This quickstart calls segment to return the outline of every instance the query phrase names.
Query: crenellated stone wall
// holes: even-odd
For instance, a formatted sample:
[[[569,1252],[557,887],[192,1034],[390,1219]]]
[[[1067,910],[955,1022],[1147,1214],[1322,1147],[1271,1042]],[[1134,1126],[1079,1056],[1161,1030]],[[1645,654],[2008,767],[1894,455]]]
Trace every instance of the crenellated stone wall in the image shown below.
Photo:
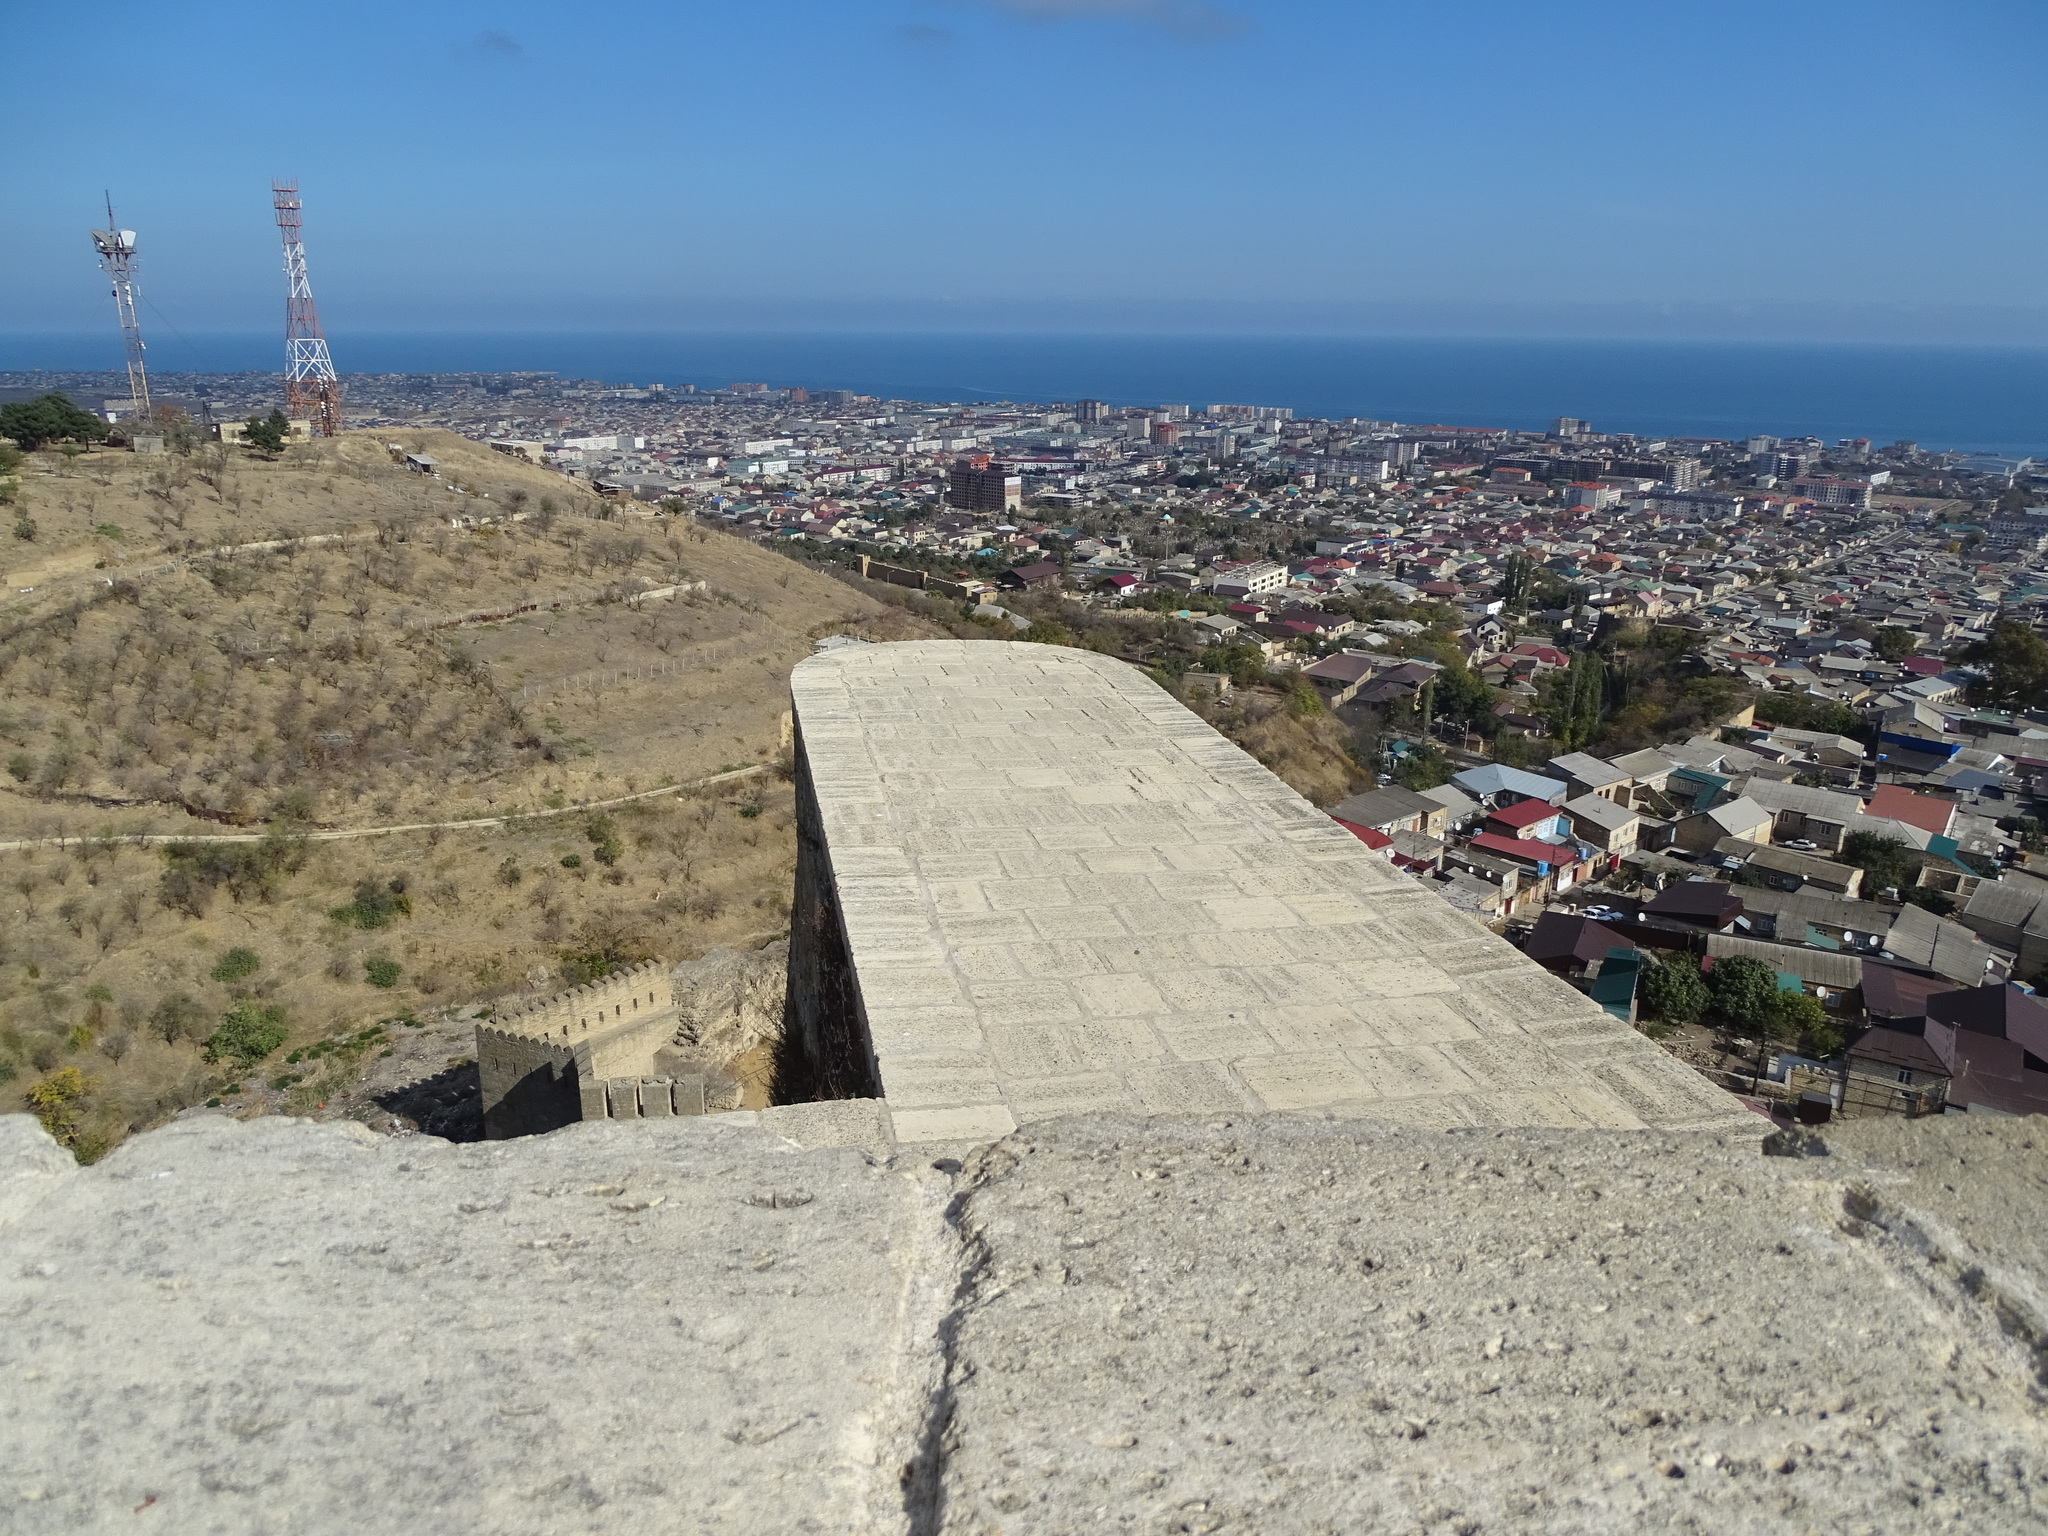
[[[491,1139],[542,1133],[592,1117],[592,1105],[608,1105],[607,1080],[647,1075],[657,1052],[672,1041],[679,1020],[667,963],[652,961],[531,1003],[505,1006],[490,1023],[478,1025],[476,1038],[486,1136]]]

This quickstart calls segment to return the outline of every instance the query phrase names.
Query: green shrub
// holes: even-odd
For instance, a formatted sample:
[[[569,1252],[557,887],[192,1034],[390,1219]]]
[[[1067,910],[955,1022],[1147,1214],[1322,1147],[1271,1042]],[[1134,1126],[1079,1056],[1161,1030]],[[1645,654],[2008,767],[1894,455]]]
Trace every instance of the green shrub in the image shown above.
[[[1776,971],[1760,960],[1744,956],[1718,957],[1706,981],[1717,1020],[1738,1033],[1754,1036],[1765,1035],[1781,1009]]]
[[[254,951],[247,948],[237,947],[227,951],[212,969],[211,976],[215,982],[232,983],[255,973],[260,967],[261,961]]]
[[[1669,1023],[1689,1023],[1698,1020],[1708,1001],[1707,988],[1691,955],[1680,951],[1669,960],[1645,967],[1639,983],[1640,1013],[1648,1018]]]
[[[594,814],[585,821],[585,833],[593,845],[593,856],[599,863],[608,867],[615,865],[622,853],[622,845],[612,818],[603,814]]]
[[[209,1063],[227,1062],[244,1069],[261,1061],[279,1048],[287,1037],[284,1007],[276,1005],[261,1005],[246,1000],[238,1003],[223,1016],[219,1026],[204,1043],[205,1058]]]
[[[365,977],[370,985],[384,989],[396,987],[401,974],[401,967],[398,962],[385,958],[375,958],[364,962]]]
[[[8,774],[18,782],[26,783],[35,776],[36,760],[25,753],[17,753],[8,758],[5,766]]]
[[[580,854],[571,853],[562,857],[560,863],[562,867],[572,869],[579,868],[583,862]]]
[[[371,878],[357,883],[353,899],[348,905],[329,910],[329,917],[346,925],[365,930],[383,929],[399,916],[409,916],[413,910],[410,898],[405,894],[406,882],[402,875],[381,884]]]

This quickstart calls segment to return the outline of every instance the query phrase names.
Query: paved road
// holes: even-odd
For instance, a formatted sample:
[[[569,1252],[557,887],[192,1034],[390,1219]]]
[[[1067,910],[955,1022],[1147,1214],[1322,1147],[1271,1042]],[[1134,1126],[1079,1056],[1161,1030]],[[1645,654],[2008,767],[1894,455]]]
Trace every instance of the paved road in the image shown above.
[[[310,830],[300,834],[310,841],[340,841],[422,831],[488,828],[545,817],[574,815],[735,781],[769,771],[772,765],[760,764],[721,772],[704,778],[617,797],[534,812],[443,821],[356,828]],[[111,836],[103,839],[92,836],[52,837],[0,841],[0,852],[43,847],[67,847],[79,843],[105,840],[139,845],[181,843],[255,843],[274,833],[270,831],[229,834],[142,834]]]

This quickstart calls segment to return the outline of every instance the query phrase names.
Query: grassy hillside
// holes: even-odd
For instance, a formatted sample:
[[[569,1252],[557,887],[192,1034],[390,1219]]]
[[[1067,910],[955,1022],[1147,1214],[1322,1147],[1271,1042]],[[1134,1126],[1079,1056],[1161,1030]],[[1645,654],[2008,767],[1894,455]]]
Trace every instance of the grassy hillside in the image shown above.
[[[652,519],[445,433],[404,433],[402,446],[442,461],[440,482],[398,468],[379,437],[357,433],[266,460],[240,451],[155,460],[114,452],[32,459],[16,509],[35,533],[13,541],[0,635],[0,842],[65,837],[67,845],[0,848],[0,882],[13,920],[0,938],[0,1111],[39,1106],[89,1153],[259,1071],[296,1107],[368,1047],[333,1048],[286,1068],[286,1055],[392,1018],[584,975],[618,960],[766,941],[784,928],[794,850],[789,787],[779,771],[788,669],[818,635],[853,626],[881,635],[930,633],[913,618],[744,542]],[[577,808],[751,765],[756,774],[590,813]],[[401,835],[319,841],[354,828],[457,822]],[[142,844],[141,836],[251,838],[250,842]],[[689,589],[642,602],[634,594],[671,585]]]

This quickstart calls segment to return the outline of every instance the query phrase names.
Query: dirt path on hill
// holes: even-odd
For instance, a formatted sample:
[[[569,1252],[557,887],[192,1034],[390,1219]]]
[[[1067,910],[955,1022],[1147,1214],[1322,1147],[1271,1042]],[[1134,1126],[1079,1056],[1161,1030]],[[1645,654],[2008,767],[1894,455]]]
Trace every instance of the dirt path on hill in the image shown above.
[[[480,829],[561,816],[572,816],[731,782],[773,770],[770,764],[758,764],[726,771],[698,779],[616,797],[567,805],[555,809],[445,821],[422,822],[361,828],[317,829],[295,834],[316,842],[341,841],[434,830]],[[0,841],[0,853],[45,847],[64,848],[83,843],[103,842],[142,845],[201,843],[257,843],[274,834],[268,831],[230,834],[122,834],[99,838],[88,836],[64,836]]]

